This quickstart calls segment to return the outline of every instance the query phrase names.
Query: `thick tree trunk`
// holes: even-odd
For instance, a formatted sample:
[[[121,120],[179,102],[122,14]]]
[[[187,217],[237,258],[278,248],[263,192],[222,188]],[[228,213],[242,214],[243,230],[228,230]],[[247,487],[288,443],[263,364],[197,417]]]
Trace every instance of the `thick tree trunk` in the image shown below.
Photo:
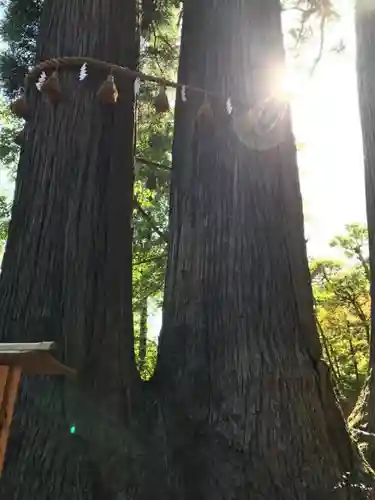
[[[375,43],[375,8],[370,0],[357,0],[356,7],[357,66],[357,76],[359,99],[359,105],[362,129],[365,175],[367,212],[369,243],[371,295],[371,332],[374,333],[375,323],[375,184],[375,141],[374,137],[375,123],[375,64],[373,64],[373,54]],[[370,360],[369,365],[370,371],[369,376],[350,418],[350,422],[355,428],[365,432],[358,435],[365,443],[364,448],[368,459],[372,466],[375,466],[375,340],[373,333],[370,340]]]
[[[100,407],[106,419],[110,414],[123,422],[130,419],[130,387],[138,377],[133,357],[131,278],[131,231],[133,164],[133,85],[131,81],[119,85],[120,99],[116,106],[104,106],[94,96],[107,74],[93,75],[89,66],[89,79],[79,84],[77,72],[60,71],[63,99],[56,107],[45,101],[35,88],[29,92],[28,98],[32,108],[32,117],[26,128],[26,142],[19,165],[14,206],[0,282],[0,337],[2,341],[55,340],[60,348],[60,357],[68,364],[79,369],[81,378],[75,385],[54,378],[24,379],[14,422],[4,474],[0,482],[0,497],[21,500],[108,498],[108,492],[87,454],[88,439],[103,443],[103,433],[109,431],[100,418],[93,417]],[[60,56],[90,56],[132,67],[137,65],[136,0],[70,0],[44,0],[38,51],[39,59]],[[76,435],[68,434],[71,427],[76,427]],[[108,435],[104,442],[109,446]]]
[[[303,230],[303,218],[294,142],[288,112],[277,125],[285,140],[265,151],[250,150],[237,137],[225,109],[226,97],[231,97],[237,114],[265,100],[274,88],[284,61],[279,2],[275,0],[192,0],[185,2],[179,78],[182,82],[222,94],[223,99],[210,98],[215,117],[197,115],[205,96],[188,93],[188,102],[177,101],[171,204],[171,239],[167,276],[164,320],[160,343],[160,352],[155,380],[164,398],[164,417],[174,431],[169,434],[179,499],[298,499],[363,498],[363,493],[345,482],[335,489],[343,473],[349,471],[353,480],[361,467],[333,393],[328,371],[321,359],[321,350],[315,326]]]
[[[273,84],[268,70],[283,61],[279,3],[275,0],[193,0],[185,1],[180,80],[225,94],[223,102],[213,101],[215,120],[195,122],[201,99],[189,95],[188,105],[178,101],[172,189],[171,244],[167,279],[164,324],[157,373],[151,384],[145,385],[146,403],[135,419],[116,405],[136,374],[131,349],[131,326],[126,332],[128,263],[127,238],[131,222],[117,216],[129,214],[131,173],[126,167],[131,148],[124,140],[132,125],[130,101],[113,111],[104,111],[93,101],[94,89],[73,94],[54,112],[39,103],[28,131],[28,140],[19,171],[16,204],[0,290],[0,298],[4,313],[0,325],[3,339],[31,339],[33,319],[37,325],[41,316],[54,326],[55,340],[65,341],[64,358],[86,374],[77,391],[51,380],[25,381],[15,423],[5,476],[0,482],[0,494],[16,500],[114,498],[119,498],[179,500],[335,499],[364,498],[360,490],[346,485],[334,489],[344,472],[351,472],[350,481],[359,482],[360,462],[353,449],[323,363],[313,317],[294,144],[287,115],[281,125],[287,140],[265,152],[249,151],[238,139],[224,110],[226,95],[251,105],[267,96]],[[63,2],[49,3],[43,28],[52,34],[51,54],[82,52],[124,63],[134,22],[126,2],[77,0],[67,5]],[[113,427],[114,441],[108,425],[108,412],[129,426]],[[98,472],[89,458],[94,451],[101,467]],[[78,437],[68,435],[68,426],[76,423]],[[74,31],[79,13],[84,26]],[[100,353],[90,351],[89,347],[101,346]],[[105,402],[104,412],[94,403]],[[49,135],[46,149],[42,140]],[[65,79],[69,88],[73,77]]]

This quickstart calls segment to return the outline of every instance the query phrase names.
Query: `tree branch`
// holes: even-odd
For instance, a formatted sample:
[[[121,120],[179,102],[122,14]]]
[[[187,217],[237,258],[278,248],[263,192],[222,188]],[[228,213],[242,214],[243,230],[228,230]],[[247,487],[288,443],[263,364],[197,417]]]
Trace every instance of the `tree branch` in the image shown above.
[[[150,224],[153,230],[166,242],[168,242],[168,239],[166,234],[161,231],[160,230],[155,223],[152,218],[142,207],[136,197],[134,197],[134,203],[136,207],[136,208],[140,213]]]
[[[136,161],[138,161],[138,162],[146,165],[155,167],[161,169],[169,171],[171,170],[171,167],[155,162],[152,161],[141,157],[136,157]]]

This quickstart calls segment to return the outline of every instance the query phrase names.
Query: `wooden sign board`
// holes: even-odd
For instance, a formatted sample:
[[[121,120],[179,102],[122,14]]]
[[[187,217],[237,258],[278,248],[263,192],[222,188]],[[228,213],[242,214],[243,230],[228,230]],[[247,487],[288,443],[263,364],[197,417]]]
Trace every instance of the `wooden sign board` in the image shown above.
[[[55,344],[52,342],[41,342],[39,343],[6,343],[0,344],[0,476],[3,470],[9,434],[22,373],[29,375],[58,375],[74,377],[77,372],[61,363],[52,356],[51,351],[55,349]]]

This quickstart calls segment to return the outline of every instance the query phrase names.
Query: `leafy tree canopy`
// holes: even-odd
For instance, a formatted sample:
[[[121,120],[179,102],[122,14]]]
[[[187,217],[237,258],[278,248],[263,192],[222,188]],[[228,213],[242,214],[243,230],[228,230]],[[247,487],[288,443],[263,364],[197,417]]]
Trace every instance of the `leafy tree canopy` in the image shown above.
[[[370,335],[370,285],[368,271],[368,240],[366,228],[358,224],[351,224],[346,226],[346,230],[344,234],[336,236],[331,242],[331,246],[340,249],[346,259],[344,261],[328,259],[311,260],[310,266],[315,303],[317,323],[325,357],[330,366],[336,387],[344,402],[350,411],[354,405],[368,372],[368,362]]]

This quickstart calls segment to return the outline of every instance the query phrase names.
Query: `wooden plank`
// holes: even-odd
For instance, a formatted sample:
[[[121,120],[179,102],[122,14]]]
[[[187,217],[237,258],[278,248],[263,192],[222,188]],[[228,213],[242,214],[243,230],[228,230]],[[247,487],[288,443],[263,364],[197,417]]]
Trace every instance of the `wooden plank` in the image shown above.
[[[13,352],[9,351],[7,352],[0,352],[0,365],[11,367],[20,366],[26,375],[59,375],[71,377],[75,377],[77,371],[65,365],[56,359],[48,352],[39,351],[25,352]]]
[[[76,371],[68,367],[54,358],[50,353],[56,346],[54,342],[44,342],[34,343],[0,343],[0,365],[11,367],[20,366],[25,374],[30,375],[60,375],[72,377],[76,376]]]
[[[48,342],[28,343],[0,343],[0,352],[21,352],[42,351],[49,351],[53,350],[57,347],[54,342]]]
[[[22,369],[18,366],[7,367],[5,366],[0,366],[0,476],[4,466],[6,451],[15,404],[17,397]]]
[[[72,377],[76,376],[76,371],[66,366],[54,358],[49,352],[55,348],[54,342],[42,342],[38,343],[6,343],[0,344],[0,477],[4,467],[7,445],[16,401],[22,372],[28,375],[60,375]]]

